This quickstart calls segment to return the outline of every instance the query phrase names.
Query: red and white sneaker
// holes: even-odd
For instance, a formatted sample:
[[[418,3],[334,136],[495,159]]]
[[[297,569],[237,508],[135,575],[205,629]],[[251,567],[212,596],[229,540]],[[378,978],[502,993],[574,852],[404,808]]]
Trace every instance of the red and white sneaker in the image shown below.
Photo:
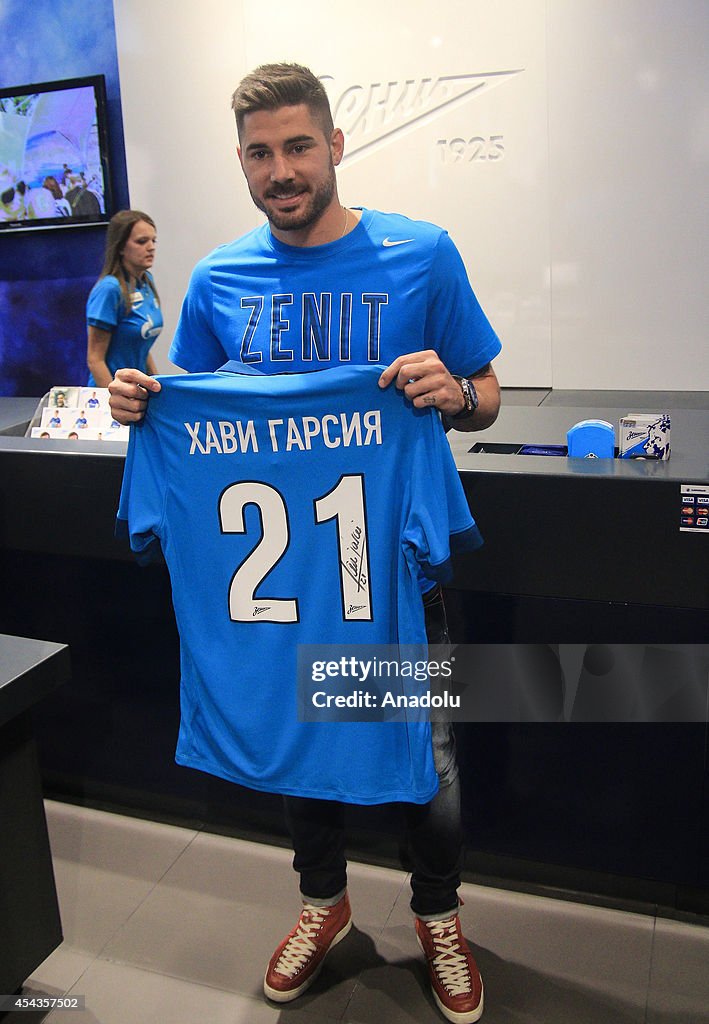
[[[347,892],[337,903],[329,907],[318,907],[305,902],[297,925],[281,943],[272,956],[264,980],[264,994],[274,1002],[288,1002],[297,998],[311,985],[318,975],[329,950],[346,936],[352,927],[351,911]]]
[[[472,1024],[481,1018],[483,1011],[483,986],[479,971],[469,947],[461,931],[458,913],[443,920],[426,922],[416,918],[415,923],[418,942],[427,960],[432,991],[435,1001],[445,1018],[455,1024]]]

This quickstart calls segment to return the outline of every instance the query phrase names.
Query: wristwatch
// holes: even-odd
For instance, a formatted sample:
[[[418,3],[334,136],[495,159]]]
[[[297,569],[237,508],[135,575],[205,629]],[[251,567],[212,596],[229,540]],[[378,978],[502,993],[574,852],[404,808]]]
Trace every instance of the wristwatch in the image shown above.
[[[456,375],[452,375],[454,380],[458,383],[461,389],[465,404],[462,410],[449,419],[456,421],[466,419],[472,416],[478,408],[479,400],[474,384],[470,379]]]

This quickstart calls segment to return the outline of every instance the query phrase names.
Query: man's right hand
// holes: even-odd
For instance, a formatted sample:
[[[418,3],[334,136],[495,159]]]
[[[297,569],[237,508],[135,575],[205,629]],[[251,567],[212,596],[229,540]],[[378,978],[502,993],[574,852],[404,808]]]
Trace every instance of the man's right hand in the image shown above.
[[[157,380],[134,368],[125,368],[117,371],[113,380],[108,386],[110,397],[109,403],[112,414],[115,420],[124,425],[139,423],[144,417],[150,393],[159,391],[162,387]]]

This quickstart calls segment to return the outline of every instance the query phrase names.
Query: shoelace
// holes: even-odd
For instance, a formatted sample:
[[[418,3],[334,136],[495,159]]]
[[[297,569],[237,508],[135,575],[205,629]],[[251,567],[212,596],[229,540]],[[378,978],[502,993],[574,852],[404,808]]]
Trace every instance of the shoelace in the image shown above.
[[[275,967],[277,972],[291,978],[303,967],[318,949],[311,936],[316,935],[329,913],[331,908],[325,907],[321,908],[306,904],[301,914],[296,930],[284,948]]]
[[[452,996],[465,995],[472,991],[471,978],[467,957],[460,950],[460,943],[457,927],[457,917],[439,921],[427,922],[427,926],[432,936],[436,953],[432,960],[437,975],[442,984]]]

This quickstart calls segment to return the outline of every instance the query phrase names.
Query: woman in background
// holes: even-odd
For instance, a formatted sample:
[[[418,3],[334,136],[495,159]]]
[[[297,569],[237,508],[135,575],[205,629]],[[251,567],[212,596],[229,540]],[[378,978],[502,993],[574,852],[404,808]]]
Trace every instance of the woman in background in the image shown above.
[[[87,386],[106,388],[118,368],[135,365],[151,376],[156,372],[150,350],[163,325],[158,294],[150,270],[154,261],[156,246],[156,231],[154,222],[147,214],[136,210],[122,210],[111,218],[107,231],[105,259],[102,271],[88,298],[87,307],[88,340],[87,361],[90,374]]]

